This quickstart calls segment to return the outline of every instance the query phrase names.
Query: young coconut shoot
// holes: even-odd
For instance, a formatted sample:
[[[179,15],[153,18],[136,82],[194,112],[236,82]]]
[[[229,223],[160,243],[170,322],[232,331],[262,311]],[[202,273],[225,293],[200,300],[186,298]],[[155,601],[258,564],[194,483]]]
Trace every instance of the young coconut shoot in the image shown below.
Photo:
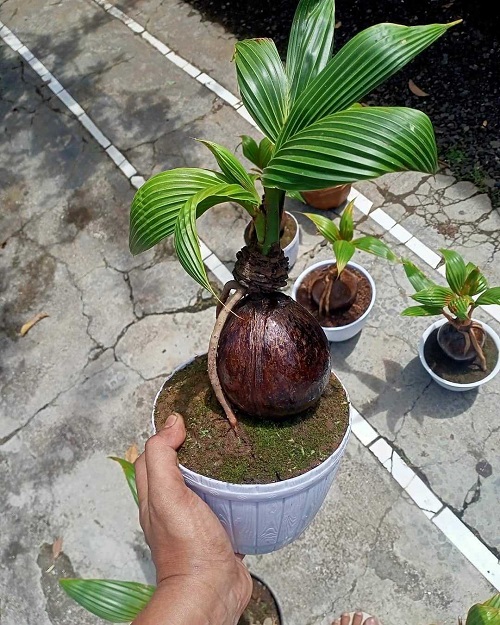
[[[248,173],[238,159],[224,147],[208,141],[202,142],[214,155],[221,172],[195,168],[179,168],[154,175],[137,192],[131,208],[130,247],[132,254],[143,252],[171,235],[180,264],[194,280],[213,293],[204,265],[195,220],[217,203],[236,202],[246,210],[252,219],[255,239],[238,253],[233,279],[220,298],[225,307],[216,322],[209,350],[209,373],[212,386],[232,426],[237,427],[233,405],[249,414],[269,418],[295,415],[318,402],[330,378],[330,358],[327,340],[318,322],[292,299],[278,292],[287,284],[287,262],[280,247],[280,228],[285,194],[297,196],[301,191],[314,190],[376,177],[389,172],[414,170],[433,174],[437,168],[437,150],[431,121],[424,113],[407,108],[363,107],[354,105],[445,33],[452,24],[435,24],[409,27],[382,23],[359,33],[332,57],[335,22],[335,0],[300,0],[293,20],[285,65],[271,39],[256,39],[237,42],[234,58],[241,100],[265,137],[257,146],[244,139],[244,150],[251,150],[259,171]],[[258,178],[265,190],[262,202],[255,186]]]
[[[316,226],[320,234],[331,244],[336,262],[309,284],[307,294],[311,301],[316,303],[320,315],[330,316],[350,308],[355,301],[358,290],[358,278],[354,272],[350,271],[347,266],[357,249],[394,262],[398,258],[384,242],[373,236],[365,236],[354,239],[354,231],[353,210],[354,204],[352,200],[343,211],[339,226],[325,216],[307,213],[305,214]]]
[[[409,260],[403,259],[405,273],[416,292],[411,297],[421,305],[408,307],[402,312],[402,316],[429,316],[442,315],[447,319],[447,323],[440,327],[437,337],[438,344],[446,355],[457,361],[471,362],[477,357],[481,370],[486,371],[487,365],[483,350],[486,334],[481,324],[472,319],[473,312],[478,306],[494,304],[500,304],[500,287],[489,288],[487,280],[477,266],[472,263],[467,263],[459,253],[449,250],[440,250],[445,262],[447,286],[441,286],[428,279],[422,271]]]

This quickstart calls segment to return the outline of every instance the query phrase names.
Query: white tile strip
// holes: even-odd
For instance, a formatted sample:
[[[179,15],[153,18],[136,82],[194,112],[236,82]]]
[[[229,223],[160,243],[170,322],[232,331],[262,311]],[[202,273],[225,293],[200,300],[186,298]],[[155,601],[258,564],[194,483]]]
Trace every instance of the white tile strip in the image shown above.
[[[495,588],[500,589],[500,562],[485,546],[456,516],[449,508],[445,508],[443,511],[434,517],[433,522],[462,553],[483,575]]]
[[[463,554],[496,588],[500,590],[500,564],[496,558],[449,509],[444,507],[442,503],[384,439],[380,437],[376,431],[358,411],[354,409],[353,420],[353,432],[363,445],[368,448],[416,504]],[[42,80],[49,83],[49,87],[103,148],[136,189],[140,188],[145,181],[131,164],[100,130],[63,86],[31,52],[4,24],[0,21],[0,37],[30,65]],[[174,56],[176,66],[189,67],[188,74],[194,77],[213,91],[237,110],[240,115],[255,126],[254,122],[237,98],[211,78],[174,53],[165,51],[170,48],[152,36],[147,36],[143,27],[104,0],[93,0],[126,25],[135,33],[144,33],[142,37],[168,58]],[[202,257],[206,265],[223,284],[232,278],[232,274],[201,240],[200,242]],[[404,243],[435,269],[442,259],[416,238],[411,237]],[[383,211],[376,209],[374,220],[401,241],[406,235],[406,230],[398,225]],[[368,215],[373,202],[353,188],[348,199],[354,199],[358,210]],[[493,316],[500,319],[500,307],[491,307]]]

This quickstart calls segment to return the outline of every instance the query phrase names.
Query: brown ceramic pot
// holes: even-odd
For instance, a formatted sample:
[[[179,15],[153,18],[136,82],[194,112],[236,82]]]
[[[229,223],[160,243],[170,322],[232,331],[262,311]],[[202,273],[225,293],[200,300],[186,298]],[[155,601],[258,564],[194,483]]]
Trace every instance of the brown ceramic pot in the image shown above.
[[[328,210],[337,208],[343,204],[347,199],[347,198],[351,189],[351,184],[347,184],[318,190],[300,192],[306,202],[311,206],[318,209]]]

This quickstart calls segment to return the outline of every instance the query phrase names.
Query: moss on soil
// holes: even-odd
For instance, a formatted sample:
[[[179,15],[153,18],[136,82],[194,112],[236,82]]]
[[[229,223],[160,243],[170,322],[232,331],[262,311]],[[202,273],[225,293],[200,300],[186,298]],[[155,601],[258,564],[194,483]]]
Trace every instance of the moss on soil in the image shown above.
[[[243,435],[240,439],[234,434],[213,392],[208,377],[206,356],[201,356],[171,378],[159,396],[155,409],[155,426],[159,431],[171,412],[176,411],[184,416],[187,432],[186,440],[179,453],[179,460],[185,466],[201,474],[230,483],[269,483],[291,478],[306,472],[325,461],[340,444],[347,428],[349,411],[346,394],[339,380],[332,374],[330,382],[318,405],[294,417],[278,421],[272,421],[253,418],[241,412],[236,412]]]
[[[448,381],[461,384],[466,384],[482,380],[489,375],[496,365],[499,355],[495,344],[489,335],[487,335],[483,349],[487,365],[487,370],[483,372],[476,358],[473,362],[467,361],[456,361],[444,353],[438,343],[437,338],[438,329],[435,329],[429,336],[426,341],[424,348],[424,357],[430,369],[440,377]]]

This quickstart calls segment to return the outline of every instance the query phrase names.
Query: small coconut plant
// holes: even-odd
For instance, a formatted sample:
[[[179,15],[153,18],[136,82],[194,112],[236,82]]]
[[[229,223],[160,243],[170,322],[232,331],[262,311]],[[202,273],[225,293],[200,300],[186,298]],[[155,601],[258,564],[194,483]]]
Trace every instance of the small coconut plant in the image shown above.
[[[167,380],[155,402],[154,425],[158,428],[172,410],[185,414],[188,435],[180,456],[186,482],[208,502],[223,521],[238,553],[263,553],[277,549],[295,539],[311,521],[323,501],[344,450],[349,430],[349,403],[341,383],[331,375],[329,346],[317,318],[281,291],[288,281],[288,263],[279,242],[286,193],[326,188],[397,171],[414,170],[431,173],[437,169],[437,150],[431,121],[423,112],[406,108],[360,107],[358,101],[405,65],[448,30],[450,23],[408,27],[384,23],[361,32],[332,56],[335,25],[334,0],[300,0],[293,22],[285,65],[271,39],[256,39],[237,42],[234,58],[241,100],[267,139],[259,144],[259,172],[249,172],[227,148],[209,141],[201,142],[213,153],[220,171],[195,168],[177,168],[153,176],[138,191],[131,207],[130,250],[137,255],[172,235],[180,264],[196,282],[213,292],[203,261],[195,220],[216,204],[235,201],[247,212],[255,235],[237,254],[232,280],[222,290],[206,358],[194,360]]]
[[[293,293],[296,300],[311,312],[321,324],[329,340],[334,341],[345,340],[352,337],[360,331],[375,301],[375,283],[365,268],[351,261],[356,251],[362,251],[392,261],[398,259],[390,248],[379,238],[372,236],[354,237],[354,223],[353,214],[354,202],[350,202],[344,210],[338,226],[330,219],[324,216],[315,214],[305,214],[314,224],[319,232],[332,246],[334,260],[316,263],[308,268],[300,275],[295,284]]]
[[[500,366],[498,355],[500,344],[498,336],[489,325],[473,318],[474,311],[480,306],[500,304],[500,287],[490,287],[485,276],[475,264],[468,262],[456,251],[441,249],[441,253],[445,262],[446,287],[431,281],[412,261],[404,259],[403,264],[406,275],[416,292],[411,297],[419,304],[407,308],[402,312],[402,316],[440,316],[445,318],[431,325],[424,335],[421,351],[421,357],[423,365],[440,384],[453,390],[467,390],[486,382],[497,373]]]

